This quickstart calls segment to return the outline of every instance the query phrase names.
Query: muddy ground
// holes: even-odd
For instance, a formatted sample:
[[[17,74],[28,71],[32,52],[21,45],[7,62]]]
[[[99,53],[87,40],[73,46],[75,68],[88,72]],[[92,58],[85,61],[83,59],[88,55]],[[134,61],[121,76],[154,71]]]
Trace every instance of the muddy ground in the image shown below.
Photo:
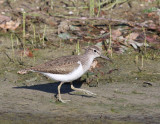
[[[99,77],[99,82],[93,81],[88,84],[84,81],[75,81],[74,83],[75,87],[80,87],[91,91],[97,94],[97,96],[88,96],[84,94],[75,92],[70,89],[70,84],[64,84],[61,90],[63,99],[70,99],[71,101],[65,104],[56,101],[57,87],[60,82],[55,82],[44,77],[42,75],[30,73],[26,75],[16,75],[16,70],[14,75],[12,74],[14,69],[11,71],[6,71],[6,73],[1,80],[0,95],[1,107],[0,105],[1,114],[0,121],[4,123],[4,122],[9,123],[13,121],[17,123],[29,123],[27,122],[36,123],[50,123],[54,122],[65,123],[71,122],[76,123],[115,123],[119,124],[124,123],[149,123],[159,123],[160,119],[160,96],[159,92],[160,90],[159,75],[160,69],[159,60],[154,61],[152,60],[144,60],[144,64],[143,71],[139,73],[138,66],[141,66],[141,62],[136,66],[134,62],[135,55],[130,56],[128,53],[124,55],[116,55],[112,58],[114,62],[114,64],[100,60],[101,67],[99,69],[105,74],[101,77]],[[118,68],[109,75],[108,72],[109,70],[113,70]],[[61,49],[57,49],[58,53],[63,53]],[[95,78],[93,74],[90,78]],[[94,72],[95,76],[98,72]],[[52,50],[53,53],[56,50]]]
[[[25,124],[48,123],[92,123],[99,124],[103,123],[112,124],[159,124],[160,122],[160,65],[159,49],[148,49],[144,56],[137,50],[130,47],[124,54],[113,52],[112,56],[108,55],[112,58],[113,63],[101,59],[97,59],[99,65],[95,69],[82,76],[82,78],[74,82],[74,86],[78,88],[83,88],[91,91],[97,94],[96,96],[88,96],[79,92],[72,91],[69,82],[61,86],[62,98],[72,100],[65,104],[58,102],[56,98],[58,82],[53,81],[37,73],[29,73],[25,75],[16,74],[18,70],[36,65],[42,63],[60,56],[75,54],[77,42],[71,41],[64,41],[59,39],[57,35],[57,23],[64,20],[64,16],[63,18],[56,15],[54,18],[46,19],[45,13],[42,17],[45,24],[47,24],[46,36],[48,40],[44,45],[41,41],[33,45],[34,49],[32,49],[31,55],[21,56],[22,48],[16,44],[13,48],[11,32],[1,31],[0,38],[0,82],[0,124],[7,124],[14,123],[19,124],[23,123]],[[24,7],[28,11],[37,4],[46,12],[47,10],[46,4],[42,1],[38,4],[36,3],[31,6],[31,2],[17,1],[11,1],[9,7],[7,2],[2,6],[3,10],[9,15],[14,15],[14,12],[10,13],[13,8],[17,8],[15,12],[16,14],[20,7]],[[138,15],[146,7],[150,7],[149,3],[145,6],[139,6],[135,11],[134,6],[140,5],[141,2],[135,2],[133,8],[129,8],[128,4],[124,4],[125,7],[115,8],[115,10],[120,10],[114,12],[112,16],[116,18],[133,18],[125,14],[118,14],[130,10],[132,14]],[[43,33],[44,27],[44,22],[42,25],[40,21],[33,18],[36,28],[36,32]],[[80,52],[83,53],[83,48],[88,45],[94,44],[96,43],[80,42]],[[69,10],[64,11],[64,8],[55,9],[56,14],[62,12],[66,17]],[[21,37],[20,30],[22,33],[22,27],[20,27],[16,33]],[[63,2],[58,2],[55,8],[59,8],[57,6],[63,6]],[[29,42],[26,46],[30,48],[33,47],[29,44],[31,40],[29,37]],[[29,25],[27,31],[31,34]],[[53,12],[48,9],[49,12],[52,16]],[[84,10],[78,13],[82,15]],[[15,37],[14,42],[18,42]],[[50,3],[48,8],[51,8]],[[28,20],[32,20],[29,17]],[[40,46],[36,45],[40,43]],[[103,53],[106,53],[105,49]]]

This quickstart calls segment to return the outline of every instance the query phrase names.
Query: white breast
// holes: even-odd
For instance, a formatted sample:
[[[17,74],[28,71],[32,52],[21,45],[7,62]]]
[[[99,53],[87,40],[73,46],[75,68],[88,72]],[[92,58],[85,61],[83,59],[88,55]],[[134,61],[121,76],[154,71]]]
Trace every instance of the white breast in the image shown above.
[[[84,73],[89,70],[94,59],[94,56],[89,56],[89,57],[88,61],[84,64],[83,70],[84,68]]]
[[[79,68],[77,68],[71,72],[67,74],[53,74],[51,73],[39,72],[46,76],[54,80],[59,81],[66,82],[70,82],[77,79],[81,77],[85,72],[83,69],[82,65],[80,61],[78,61],[79,66],[77,67]]]

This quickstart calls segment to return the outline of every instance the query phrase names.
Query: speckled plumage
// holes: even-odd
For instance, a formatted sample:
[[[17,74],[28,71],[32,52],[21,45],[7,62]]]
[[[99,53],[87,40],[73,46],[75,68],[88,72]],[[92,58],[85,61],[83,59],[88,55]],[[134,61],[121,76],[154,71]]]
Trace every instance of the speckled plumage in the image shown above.
[[[69,73],[79,66],[79,64],[77,63],[79,59],[78,60],[78,56],[63,56],[54,60],[49,61],[43,64],[39,65],[35,67],[32,67],[31,70],[42,72],[44,72],[56,74],[65,74]]]
[[[87,71],[89,69],[88,66],[89,65],[90,67],[91,63],[89,60],[92,59],[91,61],[93,61],[94,58],[90,56],[90,53],[88,51],[94,48],[95,50],[96,48],[99,52],[100,50],[101,49],[95,46],[93,46],[88,48],[87,48],[85,53],[82,55],[77,55],[67,56],[63,56],[59,58],[52,60],[49,61],[43,64],[39,65],[35,67],[30,68],[30,69],[35,71],[44,72],[56,74],[67,74],[71,72],[75,69],[78,68],[79,64],[76,62],[80,61],[82,64],[84,70]]]

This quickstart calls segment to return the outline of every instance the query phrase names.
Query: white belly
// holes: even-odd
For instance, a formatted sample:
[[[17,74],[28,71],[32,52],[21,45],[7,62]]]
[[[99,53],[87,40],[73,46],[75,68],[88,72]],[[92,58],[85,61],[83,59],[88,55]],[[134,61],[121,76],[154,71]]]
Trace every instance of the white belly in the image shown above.
[[[59,81],[66,82],[70,82],[79,78],[85,73],[83,69],[82,65],[80,61],[78,61],[79,67],[73,71],[67,74],[53,74],[51,73],[39,72],[46,76],[54,80]]]

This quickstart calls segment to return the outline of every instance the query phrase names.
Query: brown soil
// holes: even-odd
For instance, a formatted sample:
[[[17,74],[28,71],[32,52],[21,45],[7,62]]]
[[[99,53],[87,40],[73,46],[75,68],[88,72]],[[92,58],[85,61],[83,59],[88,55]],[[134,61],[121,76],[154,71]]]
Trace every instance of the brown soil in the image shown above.
[[[60,103],[56,101],[55,95],[57,94],[57,87],[60,82],[55,82],[47,79],[40,75],[33,75],[33,73],[29,73],[25,78],[25,75],[20,75],[16,76],[7,72],[5,76],[1,78],[0,97],[1,104],[0,107],[1,114],[0,121],[12,121],[14,118],[18,123],[31,121],[36,122],[41,120],[50,122],[57,121],[66,123],[71,121],[79,123],[81,122],[86,123],[91,123],[95,121],[95,123],[107,122],[114,123],[123,123],[120,121],[127,121],[125,123],[134,123],[138,122],[143,123],[158,123],[160,118],[160,104],[159,96],[160,98],[159,90],[160,92],[159,75],[159,70],[158,66],[159,61],[148,60],[144,60],[144,67],[142,72],[139,72],[137,68],[134,63],[134,56],[121,55],[119,56],[113,56],[114,64],[102,61],[99,61],[105,66],[101,66],[100,70],[104,72],[103,76],[99,78],[98,84],[93,80],[89,85],[85,84],[82,85],[83,81],[75,81],[75,87],[80,87],[91,91],[97,94],[97,96],[93,97],[77,92],[70,90],[70,84],[64,84],[61,90],[63,99],[70,99],[71,101],[65,104]],[[107,74],[108,71],[115,68],[115,67],[119,69],[117,71],[113,71],[111,74]],[[95,72],[90,78],[95,78],[94,76],[99,72]],[[14,84],[13,79],[18,81]],[[61,53],[61,49],[56,53]],[[123,60],[119,60],[122,58],[123,56]],[[20,78],[22,80],[19,82]]]
[[[75,43],[70,41],[59,43],[60,41],[57,37],[57,22],[63,21],[63,18],[56,16],[56,14],[62,13],[66,16],[71,8],[66,11],[63,7],[57,7],[59,6],[63,6],[63,2],[57,2],[57,3],[54,9],[56,13],[49,13],[53,16],[55,14],[54,18],[48,18],[49,14],[41,14],[44,16],[40,16],[44,23],[49,25],[46,32],[46,37],[53,43],[48,45],[45,49],[40,49],[33,52],[34,57],[21,57],[18,48],[14,48],[16,54],[13,54],[13,50],[11,43],[11,36],[4,32],[0,34],[0,60],[0,116],[0,123],[7,124],[14,123],[19,124],[23,123],[25,124],[32,123],[30,124],[53,123],[89,123],[102,124],[100,123],[109,124],[159,124],[160,122],[160,77],[160,69],[159,50],[155,51],[153,50],[156,59],[152,59],[153,54],[148,51],[146,53],[148,57],[145,56],[142,63],[142,55],[136,51],[130,50],[122,55],[114,53],[112,58],[114,63],[105,62],[104,60],[99,60],[100,67],[93,72],[89,77],[85,75],[79,80],[74,82],[75,87],[87,89],[97,94],[97,96],[90,96],[70,90],[70,84],[64,84],[61,90],[63,99],[70,99],[71,101],[65,104],[57,102],[56,98],[58,82],[55,82],[48,79],[39,74],[31,73],[24,75],[18,75],[17,71],[49,60],[60,56],[71,55],[75,50]],[[131,21],[141,18],[139,15],[143,16],[141,11],[150,5],[144,6],[140,6],[140,2],[133,2],[133,8],[129,8],[129,4],[123,4],[124,7],[116,7],[112,17],[116,19],[116,17],[125,20],[126,18]],[[12,8],[7,4],[7,1],[0,11],[9,12],[9,17],[18,14],[17,12],[11,13],[13,8],[18,11],[22,7],[32,15],[34,11],[29,11],[36,6],[41,6],[42,11],[47,11],[47,5],[42,2],[31,4],[30,2],[18,1],[17,2],[11,1],[10,4]],[[42,33],[44,29],[44,24],[39,24],[36,28],[37,33]],[[83,10],[86,16],[89,12],[83,9],[78,13],[81,14]],[[38,21],[39,13],[36,14],[34,22]],[[81,43],[79,47],[84,46],[89,43]],[[138,60],[135,65],[135,59],[138,55]],[[125,12],[130,11],[130,16]],[[15,44],[17,40],[14,39]],[[90,80],[88,82],[84,79]],[[136,11],[134,7],[137,7]],[[136,19],[133,18],[135,15]]]

